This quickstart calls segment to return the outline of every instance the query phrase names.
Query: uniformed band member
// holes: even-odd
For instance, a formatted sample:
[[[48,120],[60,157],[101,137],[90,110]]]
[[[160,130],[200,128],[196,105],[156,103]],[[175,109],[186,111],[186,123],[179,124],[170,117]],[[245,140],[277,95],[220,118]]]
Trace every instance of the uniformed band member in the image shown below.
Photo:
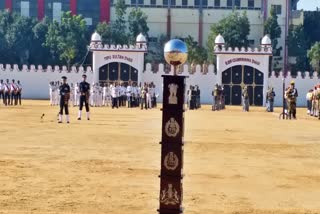
[[[63,76],[62,79],[62,86],[61,84],[59,88],[60,90],[60,107],[59,118],[58,123],[62,123],[63,109],[64,109],[66,117],[66,122],[69,123],[69,115],[68,102],[70,98],[70,87],[67,83],[67,77]]]
[[[9,78],[8,80],[7,78],[6,83],[4,83],[4,104],[7,105],[5,106],[10,105],[10,93],[11,87],[9,82]]]
[[[248,90],[247,86],[244,86],[242,93],[242,97],[243,111],[248,112],[249,112],[249,97]]]
[[[2,78],[0,81],[0,99],[4,100],[3,101],[3,104],[5,104],[4,91],[5,86],[4,85]]]
[[[218,111],[222,109],[224,109],[224,88],[220,85],[216,84],[214,90],[212,92],[213,100],[212,111],[216,111],[216,110]]]
[[[267,111],[269,112],[273,112],[274,100],[275,95],[276,97],[273,87],[272,87],[268,90],[266,99],[267,101]]]
[[[307,114],[312,116],[313,115],[312,111],[312,107],[313,93],[313,89],[310,89],[306,95],[307,105]]]
[[[89,104],[90,90],[90,84],[86,82],[86,80],[87,76],[84,74],[81,76],[83,77],[83,81],[79,84],[80,96],[80,102],[79,109],[78,120],[82,120],[81,119],[83,104],[85,104],[87,120],[90,120]]]
[[[291,81],[290,86],[286,91],[285,94],[286,94],[285,96],[287,100],[288,109],[289,119],[294,118],[292,119],[296,119],[296,99],[298,96],[298,92],[296,88],[295,89],[295,85],[294,81]]]
[[[17,90],[17,96],[16,94],[17,104],[18,102],[20,106],[21,104],[21,98],[22,90],[22,86],[19,80],[18,80],[16,85],[18,89]]]

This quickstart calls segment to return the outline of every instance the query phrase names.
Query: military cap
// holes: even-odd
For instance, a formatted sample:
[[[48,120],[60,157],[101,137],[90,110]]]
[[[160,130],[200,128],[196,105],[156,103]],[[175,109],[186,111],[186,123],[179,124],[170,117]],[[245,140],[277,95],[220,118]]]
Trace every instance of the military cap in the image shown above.
[[[67,77],[66,76],[62,76],[62,79],[67,79]]]

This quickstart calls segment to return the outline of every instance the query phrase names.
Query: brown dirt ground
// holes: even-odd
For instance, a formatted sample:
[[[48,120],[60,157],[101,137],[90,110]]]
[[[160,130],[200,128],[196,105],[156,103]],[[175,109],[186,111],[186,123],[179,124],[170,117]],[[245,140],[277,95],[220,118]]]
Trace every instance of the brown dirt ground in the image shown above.
[[[57,124],[56,117],[59,107],[49,107],[47,101],[25,101],[22,107],[0,107],[0,213],[20,214],[24,213],[49,214],[53,213],[98,214],[103,213],[122,214],[126,213],[143,214],[157,213],[159,190],[160,154],[161,122],[161,110],[157,109],[142,111],[138,109],[125,109],[113,110],[109,108],[92,108],[92,121],[76,121],[77,108],[71,108],[72,118],[71,124]],[[285,214],[320,213],[320,121],[305,116],[305,109],[299,109],[297,121],[283,121],[278,119],[279,108],[275,113],[267,113],[261,108],[253,108],[250,113],[241,112],[241,107],[232,107],[220,112],[211,112],[209,106],[204,106],[200,111],[186,111],[184,178],[184,205],[186,214],[226,214],[256,213],[261,214]],[[41,113],[45,113],[44,121],[40,121]]]

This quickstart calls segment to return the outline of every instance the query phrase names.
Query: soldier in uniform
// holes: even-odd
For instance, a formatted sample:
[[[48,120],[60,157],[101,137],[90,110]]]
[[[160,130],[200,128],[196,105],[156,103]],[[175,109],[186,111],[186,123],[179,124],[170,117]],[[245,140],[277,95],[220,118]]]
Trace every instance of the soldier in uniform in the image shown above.
[[[112,110],[115,106],[117,108],[119,107],[119,103],[120,103],[118,100],[120,96],[119,97],[120,93],[120,87],[118,87],[118,83],[116,82],[115,81],[114,85],[111,85],[111,89],[112,105]]]
[[[69,120],[69,111],[68,102],[70,98],[70,87],[67,83],[67,77],[63,76],[62,79],[62,83],[59,88],[60,94],[60,107],[59,118],[58,123],[62,123],[63,109],[65,109],[66,121],[67,123],[71,122]]]
[[[74,106],[78,106],[79,104],[80,94],[79,87],[79,83],[76,83],[74,89]]]
[[[17,87],[14,79],[13,78],[11,85],[10,84],[11,89],[10,87],[11,97],[11,101],[10,105],[17,105],[17,101],[16,97],[17,93]]]
[[[5,99],[4,104],[7,105],[5,106],[10,105],[10,92],[11,88],[10,86],[9,79],[7,79],[5,84],[4,85],[4,101]]]
[[[21,104],[21,98],[22,90],[22,86],[20,82],[20,80],[18,80],[16,85],[17,85],[18,90],[17,91],[17,103],[18,101],[20,106]]]
[[[212,92],[213,100],[212,111],[219,110],[218,108],[219,96],[219,91],[218,84],[216,84],[214,90]]]
[[[244,86],[242,93],[242,97],[243,111],[249,112],[249,96],[247,86]]]
[[[5,88],[2,78],[0,81],[0,100],[2,97],[3,103],[5,103],[4,92],[4,88]]]
[[[267,104],[267,111],[269,112],[273,112],[274,100],[275,95],[276,97],[273,87],[272,87],[268,90],[267,95],[267,99],[266,99],[268,103]]]
[[[295,87],[295,82],[293,81],[291,81],[290,86],[286,91],[286,95],[288,102],[288,110],[289,118],[290,120],[293,116],[293,119],[296,119],[296,99],[298,96],[298,92],[296,88]]]
[[[316,94],[317,106],[318,116],[319,121],[320,119],[320,85],[318,85],[317,87]]]
[[[80,97],[79,110],[78,116],[78,120],[81,120],[83,104],[85,104],[87,120],[90,120],[89,104],[90,90],[90,84],[87,82],[86,81],[87,76],[84,74],[81,76],[83,77],[83,81],[79,84]]]

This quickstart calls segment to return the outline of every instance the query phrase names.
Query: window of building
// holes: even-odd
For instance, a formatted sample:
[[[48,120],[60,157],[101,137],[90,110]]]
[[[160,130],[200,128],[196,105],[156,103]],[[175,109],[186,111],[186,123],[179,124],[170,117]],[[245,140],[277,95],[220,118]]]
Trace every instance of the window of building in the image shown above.
[[[156,5],[156,0],[150,0],[150,4],[152,5]]]
[[[148,40],[148,42],[154,43],[158,42],[158,38],[156,37],[149,37]]]
[[[254,8],[254,0],[248,0],[248,8]]]
[[[214,0],[214,7],[220,7],[220,0]]]
[[[171,0],[170,4],[171,2],[171,6],[176,6],[176,0]]]
[[[168,0],[163,0],[163,4],[164,6],[168,6]]]
[[[234,0],[234,6],[238,8],[240,8],[241,4],[241,0]]]
[[[249,40],[249,45],[253,46],[255,42],[254,40]]]
[[[227,7],[233,7],[232,1],[234,0],[227,0]]]
[[[136,0],[131,0],[131,5],[136,5]]]
[[[272,5],[273,9],[274,8],[277,15],[281,15],[282,13],[282,6],[280,5]]]
[[[138,0],[138,4],[140,5],[144,5],[144,0]]]
[[[208,0],[202,0],[202,5],[203,7],[207,7],[208,5]]]
[[[62,12],[62,3],[58,2],[54,2],[53,5],[52,12],[53,10],[53,20],[58,21],[56,22],[61,22]]]
[[[29,17],[30,15],[30,2],[28,1],[21,1],[21,8],[20,6],[21,11],[21,15],[24,16]]]
[[[92,18],[84,18],[85,22],[86,20],[86,25],[89,26],[93,25],[93,23]]]
[[[195,6],[199,6],[200,4],[200,0],[194,0],[194,4]]]
[[[188,0],[182,0],[182,6],[188,6]]]

